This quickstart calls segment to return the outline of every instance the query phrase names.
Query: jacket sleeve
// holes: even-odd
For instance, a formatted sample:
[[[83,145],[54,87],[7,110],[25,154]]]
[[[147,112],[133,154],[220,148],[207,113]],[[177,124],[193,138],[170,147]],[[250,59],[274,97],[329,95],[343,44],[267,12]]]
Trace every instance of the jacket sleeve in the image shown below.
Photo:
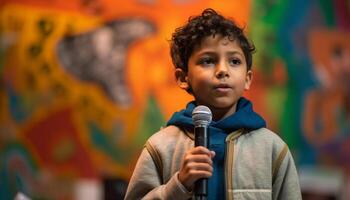
[[[275,179],[273,181],[273,187],[272,185],[273,193],[273,200],[302,200],[300,186],[299,184],[298,175],[294,162],[293,158],[289,150],[288,149],[280,165],[276,170],[277,170]]]
[[[125,200],[151,199],[153,200],[160,199],[164,200],[181,199],[187,199],[191,198],[191,195],[179,181],[178,178],[178,172],[176,173],[164,184],[161,183],[161,178],[158,172],[155,164],[151,156],[145,147],[138,160],[128,186],[125,198]]]

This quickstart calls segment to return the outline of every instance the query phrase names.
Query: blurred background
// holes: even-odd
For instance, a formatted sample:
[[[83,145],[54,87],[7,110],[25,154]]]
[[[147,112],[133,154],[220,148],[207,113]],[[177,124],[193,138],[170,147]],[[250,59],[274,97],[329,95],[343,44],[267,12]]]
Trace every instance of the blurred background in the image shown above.
[[[127,1],[105,0],[0,0],[0,200],[13,199],[19,192],[33,199],[122,199],[134,166],[146,139],[163,126],[173,112],[181,109],[193,98],[176,86],[169,54],[169,40],[175,28],[185,23],[189,16],[199,14],[204,8],[212,7],[224,15],[232,18],[243,27],[258,49],[254,59],[254,78],[253,87],[245,96],[253,101],[254,107],[268,122],[268,127],[277,133],[288,143],[297,164],[304,199],[350,199],[350,0],[220,0],[137,0]]]

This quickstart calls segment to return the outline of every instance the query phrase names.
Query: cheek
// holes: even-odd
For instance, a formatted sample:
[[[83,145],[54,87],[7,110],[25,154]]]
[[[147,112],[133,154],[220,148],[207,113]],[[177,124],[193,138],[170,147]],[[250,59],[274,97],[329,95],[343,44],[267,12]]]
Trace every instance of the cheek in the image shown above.
[[[211,87],[210,88],[210,84],[208,80],[209,79],[203,79],[199,77],[194,78],[196,79],[192,79],[189,83],[191,84],[189,84],[192,89],[193,93],[196,94],[203,95],[208,93]]]
[[[239,90],[245,90],[249,89],[249,85],[250,85],[245,78],[246,77],[240,77],[239,79],[235,79],[234,81],[234,85],[235,85],[239,88],[241,89]]]
[[[209,75],[201,71],[196,71],[198,72],[194,72],[189,75],[188,80],[188,81],[192,87],[198,87],[208,85],[210,82],[210,76],[207,76]]]

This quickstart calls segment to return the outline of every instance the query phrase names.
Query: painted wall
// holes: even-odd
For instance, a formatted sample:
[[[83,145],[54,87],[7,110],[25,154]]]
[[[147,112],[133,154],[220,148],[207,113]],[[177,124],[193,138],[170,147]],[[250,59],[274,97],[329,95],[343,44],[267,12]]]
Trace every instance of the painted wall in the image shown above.
[[[200,13],[205,7],[212,7],[233,18],[242,26],[246,26],[248,34],[258,48],[254,57],[254,80],[252,90],[244,94],[254,102],[254,108],[266,118],[269,128],[275,131],[289,144],[299,168],[306,166],[335,168],[346,177],[350,168],[350,139],[349,135],[350,85],[348,77],[350,73],[350,2],[343,0],[328,1],[324,0],[290,0],[270,1],[266,0],[244,1],[175,0],[171,1],[137,0],[126,3],[109,0],[74,0],[70,1],[22,0],[2,0],[0,7],[0,199],[11,199],[19,189],[32,197],[47,199],[72,199],[76,182],[80,180],[99,180],[114,176],[127,181],[145,140],[162,126],[173,112],[183,108],[192,98],[175,85],[173,70],[169,54],[169,40],[174,29],[185,22],[189,16]]]

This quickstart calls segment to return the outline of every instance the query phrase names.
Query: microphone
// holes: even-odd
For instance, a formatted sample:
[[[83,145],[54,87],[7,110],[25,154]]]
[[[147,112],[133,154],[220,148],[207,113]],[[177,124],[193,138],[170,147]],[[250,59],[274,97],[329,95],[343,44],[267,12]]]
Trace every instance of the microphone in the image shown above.
[[[192,113],[192,118],[194,125],[195,142],[195,146],[203,146],[207,148],[208,148],[209,144],[208,128],[207,128],[209,124],[212,120],[212,114],[209,108],[205,106],[201,105],[196,107],[195,107]],[[198,179],[195,183],[194,190],[195,198],[198,199],[206,199],[207,195],[208,179],[206,178],[200,178],[202,179]]]

